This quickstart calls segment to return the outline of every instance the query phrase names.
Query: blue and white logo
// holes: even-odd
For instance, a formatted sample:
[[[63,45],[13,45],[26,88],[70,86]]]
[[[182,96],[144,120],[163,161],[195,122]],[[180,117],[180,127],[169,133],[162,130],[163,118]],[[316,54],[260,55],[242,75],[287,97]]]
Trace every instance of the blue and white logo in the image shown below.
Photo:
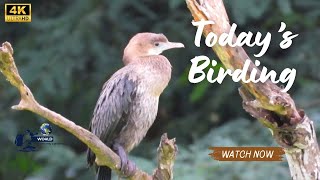
[[[52,132],[52,128],[51,128],[50,124],[46,123],[43,123],[40,127],[40,131],[42,134],[43,135],[48,135]]]
[[[54,137],[52,136],[48,136],[52,133],[52,129],[49,123],[43,123],[40,127],[40,133],[38,132],[31,132],[30,130],[26,130],[25,133],[19,134],[16,136],[15,140],[15,144],[18,148],[19,147],[18,151],[28,152],[35,151],[37,150],[36,143],[51,143],[54,141]],[[41,133],[43,135],[37,135]]]

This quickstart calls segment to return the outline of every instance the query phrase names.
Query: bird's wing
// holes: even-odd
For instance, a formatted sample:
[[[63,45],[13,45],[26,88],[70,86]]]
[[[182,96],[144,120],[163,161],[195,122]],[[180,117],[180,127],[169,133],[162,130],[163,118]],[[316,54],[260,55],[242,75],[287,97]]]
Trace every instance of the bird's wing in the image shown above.
[[[130,106],[136,97],[136,91],[138,84],[138,80],[134,78],[134,73],[127,71],[117,71],[104,85],[102,91],[96,105],[91,123],[89,129],[104,142],[108,145],[113,140],[114,136],[119,134],[122,128],[126,125],[127,121],[126,117],[128,114]]]

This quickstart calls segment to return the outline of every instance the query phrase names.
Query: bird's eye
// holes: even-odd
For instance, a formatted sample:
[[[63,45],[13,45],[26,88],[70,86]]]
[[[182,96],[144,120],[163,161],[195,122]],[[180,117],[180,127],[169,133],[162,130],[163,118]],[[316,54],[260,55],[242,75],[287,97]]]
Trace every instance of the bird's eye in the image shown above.
[[[153,45],[158,46],[159,46],[159,43],[157,42]]]

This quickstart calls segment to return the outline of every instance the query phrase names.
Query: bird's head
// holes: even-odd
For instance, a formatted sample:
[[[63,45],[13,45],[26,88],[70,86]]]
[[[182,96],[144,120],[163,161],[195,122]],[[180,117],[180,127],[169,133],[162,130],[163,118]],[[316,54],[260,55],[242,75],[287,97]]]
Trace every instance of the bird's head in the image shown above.
[[[128,64],[133,61],[139,57],[157,55],[161,54],[163,51],[174,48],[184,48],[184,46],[182,43],[174,42],[169,42],[165,35],[161,34],[151,33],[139,33],[134,36],[133,36],[124,50],[123,59],[124,64]]]

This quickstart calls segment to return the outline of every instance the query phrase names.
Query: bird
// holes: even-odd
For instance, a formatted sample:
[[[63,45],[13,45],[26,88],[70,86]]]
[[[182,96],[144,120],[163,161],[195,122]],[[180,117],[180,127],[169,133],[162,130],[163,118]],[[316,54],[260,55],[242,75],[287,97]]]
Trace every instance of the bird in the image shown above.
[[[171,78],[172,67],[170,62],[165,56],[161,55],[163,51],[174,48],[184,48],[184,44],[177,42],[169,42],[166,36],[163,34],[145,32],[134,35],[124,49],[122,59],[124,66],[113,74],[104,84],[94,109],[92,118],[88,129],[94,134],[120,157],[121,165],[120,169],[122,177],[131,177],[136,171],[136,165],[128,159],[128,153],[141,142],[144,137],[156,118],[159,102],[159,98],[161,94],[167,86]],[[96,180],[111,180],[111,169],[105,166],[96,166],[95,161],[96,155],[88,148],[87,155],[87,162],[89,166],[95,165],[96,169]]]

